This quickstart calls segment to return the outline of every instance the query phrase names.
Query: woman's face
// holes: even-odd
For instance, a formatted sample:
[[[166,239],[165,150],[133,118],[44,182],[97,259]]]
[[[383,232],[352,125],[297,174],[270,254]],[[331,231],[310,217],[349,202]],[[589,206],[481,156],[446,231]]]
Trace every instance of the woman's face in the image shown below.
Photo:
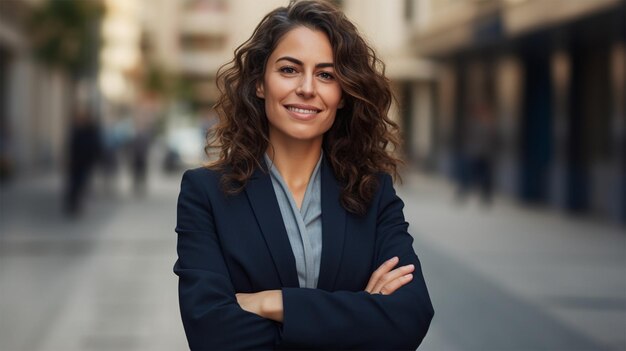
[[[257,86],[257,96],[265,100],[265,109],[269,124],[269,137],[272,144],[299,141],[317,141],[321,143],[324,134],[333,124],[337,110],[342,104],[342,91],[339,83],[335,77],[332,47],[325,33],[300,26],[293,29],[284,35],[268,59],[262,83]]]

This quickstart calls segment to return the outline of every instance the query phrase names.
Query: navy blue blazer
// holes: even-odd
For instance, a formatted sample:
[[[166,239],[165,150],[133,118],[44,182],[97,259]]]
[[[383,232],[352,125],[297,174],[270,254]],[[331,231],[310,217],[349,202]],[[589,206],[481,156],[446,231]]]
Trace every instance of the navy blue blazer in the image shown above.
[[[378,189],[366,214],[360,217],[344,210],[339,201],[341,189],[328,162],[324,160],[321,167],[322,237],[322,256],[317,289],[300,288],[293,255],[269,174],[264,170],[257,170],[248,182],[244,191],[236,195],[225,195],[220,188],[220,173],[203,168],[186,171],[183,176],[177,209],[178,258],[173,270],[179,277],[179,297],[182,320],[191,350],[222,349],[415,349],[425,336],[433,316],[433,310],[418,259],[412,247],[413,240],[407,231],[408,226],[402,211],[404,204],[396,195],[389,174],[380,175]],[[390,295],[369,294],[363,290],[374,270],[393,255],[401,258],[398,266],[412,263],[416,266],[413,280]],[[282,288],[284,316],[283,323],[278,323],[245,311],[238,305],[235,294],[255,292]]]

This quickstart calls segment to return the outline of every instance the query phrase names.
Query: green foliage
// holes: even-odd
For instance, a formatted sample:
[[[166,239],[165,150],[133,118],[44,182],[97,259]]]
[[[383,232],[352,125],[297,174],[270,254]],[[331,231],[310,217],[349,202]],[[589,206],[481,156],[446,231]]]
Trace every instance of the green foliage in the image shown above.
[[[144,90],[150,92],[155,93],[161,95],[165,95],[169,93],[170,88],[168,85],[169,81],[167,73],[156,65],[150,64],[152,65],[148,65],[145,75],[143,85]]]
[[[153,94],[165,99],[173,99],[179,101],[190,101],[193,95],[193,86],[191,81],[186,77],[170,72],[155,64],[149,61],[146,66],[142,81],[142,87],[143,91]]]
[[[59,68],[74,76],[82,76],[90,73],[97,64],[99,41],[98,31],[100,20],[104,11],[100,1],[94,0],[48,0],[34,10],[28,22],[28,28],[32,38],[34,56],[47,65]]]

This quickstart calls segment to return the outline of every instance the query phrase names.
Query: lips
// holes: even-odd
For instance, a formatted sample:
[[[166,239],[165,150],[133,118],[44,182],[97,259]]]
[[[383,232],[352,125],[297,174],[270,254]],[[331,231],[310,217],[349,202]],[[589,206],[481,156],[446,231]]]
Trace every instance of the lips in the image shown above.
[[[321,111],[322,110],[312,105],[298,104],[287,104],[283,106],[288,109],[288,110],[300,113],[317,113]]]
[[[293,107],[287,107],[288,110],[299,113],[306,114],[311,114],[318,113],[318,110],[314,109],[305,109]]]
[[[310,120],[314,118],[318,113],[322,111],[322,110],[310,105],[294,104],[283,105],[290,113],[290,115],[296,119],[301,120]]]

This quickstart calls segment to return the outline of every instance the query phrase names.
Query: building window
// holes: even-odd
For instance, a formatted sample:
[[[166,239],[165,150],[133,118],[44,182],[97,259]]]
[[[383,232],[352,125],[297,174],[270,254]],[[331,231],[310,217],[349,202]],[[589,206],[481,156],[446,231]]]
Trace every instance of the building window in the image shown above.
[[[185,8],[192,11],[213,12],[225,12],[227,5],[225,0],[188,0],[185,4]]]
[[[180,45],[184,50],[195,51],[218,50],[222,50],[226,42],[226,37],[223,35],[201,35],[187,34],[181,36],[180,41]]]
[[[407,22],[411,22],[413,20],[414,16],[415,7],[414,0],[404,0],[404,15],[405,19]]]

